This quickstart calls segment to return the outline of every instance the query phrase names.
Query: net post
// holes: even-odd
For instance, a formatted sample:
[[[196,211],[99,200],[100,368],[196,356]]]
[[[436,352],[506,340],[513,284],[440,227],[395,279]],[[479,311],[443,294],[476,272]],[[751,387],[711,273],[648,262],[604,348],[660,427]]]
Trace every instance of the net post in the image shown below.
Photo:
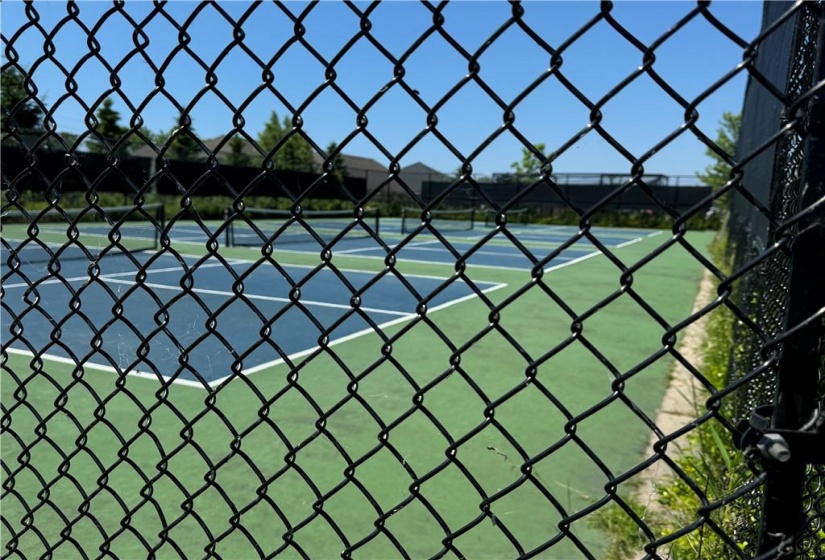
[[[233,231],[233,227],[234,222],[229,220],[231,208],[225,208],[223,214],[224,223],[226,224],[225,235],[225,245],[228,247],[232,247]]]
[[[166,219],[165,204],[161,202],[158,208],[158,228],[155,233],[155,245],[156,251],[160,246],[160,241],[162,234],[166,228]]]
[[[408,215],[407,208],[403,207],[401,210],[401,233],[404,234],[409,233],[407,229],[407,217]]]

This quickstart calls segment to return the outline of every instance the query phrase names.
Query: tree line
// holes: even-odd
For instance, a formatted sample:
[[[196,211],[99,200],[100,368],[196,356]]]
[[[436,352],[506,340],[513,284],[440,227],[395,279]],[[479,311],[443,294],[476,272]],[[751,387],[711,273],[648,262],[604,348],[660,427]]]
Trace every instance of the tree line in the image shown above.
[[[109,154],[117,144],[119,154],[128,155],[143,146],[147,141],[159,146],[168,146],[167,153],[170,159],[189,161],[206,156],[190,119],[179,114],[176,125],[166,131],[153,131],[144,126],[126,138],[131,129],[120,124],[120,113],[114,109],[112,99],[106,98],[95,113],[96,125],[85,139],[85,148],[92,153]],[[272,158],[276,169],[290,170],[314,173],[318,171],[313,156],[313,148],[300,134],[294,133],[291,121],[287,115],[281,120],[273,110],[269,119],[258,136],[257,143],[264,152],[271,152],[279,143],[284,142]],[[4,135],[12,129],[7,117],[12,109],[16,107],[13,118],[15,131],[42,134],[43,109],[29,94],[26,88],[24,75],[11,66],[2,72],[2,131]],[[532,149],[522,148],[522,158],[510,164],[516,177],[539,177],[543,161],[536,153],[547,159],[545,143],[537,143]],[[730,163],[709,147],[706,152],[712,163],[696,175],[704,183],[717,190],[729,180]],[[741,115],[724,113],[717,132],[716,145],[733,158],[741,124]],[[247,142],[236,132],[228,143],[228,152],[222,159],[224,164],[234,166],[253,166],[262,163],[260,155],[252,155],[246,150]],[[334,174],[341,182],[348,174],[342,155],[338,153],[334,159]],[[62,132],[58,133],[66,144],[73,145],[80,137],[74,133]],[[335,153],[338,144],[332,141],[327,147],[327,153]],[[452,175],[458,179],[463,173],[460,167]]]
[[[725,112],[720,120],[716,138],[714,142],[729,158],[724,158],[715,150],[709,147],[704,151],[712,163],[705,167],[703,171],[697,172],[697,176],[700,181],[715,191],[723,187],[730,180],[731,168],[729,161],[736,158],[736,147],[740,132],[742,119],[741,114]],[[547,154],[544,142],[533,145],[533,150],[526,148],[522,148],[522,158],[512,163],[511,167],[517,180],[524,178],[535,180],[540,176],[543,160],[536,156],[536,151],[544,158],[548,159],[553,157],[553,153]],[[727,207],[727,196],[722,196],[713,204],[718,211]],[[456,178],[462,176],[460,167],[455,174]]]
[[[94,114],[95,125],[81,143],[86,152],[101,154],[117,153],[122,156],[132,155],[144,145],[153,144],[159,148],[167,146],[166,154],[169,159],[183,161],[194,161],[205,158],[207,154],[197,134],[190,116],[178,115],[171,129],[154,131],[144,126],[135,131],[121,124],[121,117],[111,98],[105,98]],[[43,126],[44,111],[42,106],[30,96],[25,85],[26,76],[11,66],[2,72],[2,99],[2,132],[4,137],[14,130],[18,135],[42,135],[46,132]],[[313,157],[313,148],[305,138],[293,131],[291,119],[285,115],[282,120],[273,110],[269,119],[256,140],[261,149],[267,153],[283,142],[272,158],[275,169],[315,173],[319,171]],[[249,153],[248,143],[239,133],[235,133],[227,144],[228,150],[220,156],[222,164],[233,166],[254,166],[263,163],[263,156]],[[334,174],[341,182],[349,175],[341,153],[337,153],[333,160]],[[70,132],[56,132],[67,146],[73,146],[81,136]],[[338,148],[337,142],[329,142],[326,153],[335,153]],[[59,140],[46,142],[50,148],[58,148]]]

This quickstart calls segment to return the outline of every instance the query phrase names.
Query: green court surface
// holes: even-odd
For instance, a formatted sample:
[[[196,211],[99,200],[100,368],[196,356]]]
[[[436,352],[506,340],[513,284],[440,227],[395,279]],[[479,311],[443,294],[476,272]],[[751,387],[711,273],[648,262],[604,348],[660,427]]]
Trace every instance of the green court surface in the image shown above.
[[[17,546],[30,558],[44,555],[47,543],[66,537],[51,557],[63,559],[89,557],[143,558],[152,545],[158,558],[253,558],[281,551],[281,558],[333,558],[352,545],[355,558],[401,558],[393,539],[414,559],[440,554],[447,529],[454,532],[479,518],[483,499],[513,487],[490,506],[496,522],[485,516],[446,545],[448,557],[509,558],[528,552],[557,537],[561,541],[538,555],[542,558],[587,558],[573,543],[577,539],[593,552],[601,550],[605,539],[583,517],[560,529],[563,509],[569,517],[606,496],[607,468],[615,477],[641,461],[651,430],[619,397],[626,397],[654,418],[673,362],[666,354],[620,385],[613,375],[626,373],[662,350],[665,329],[636,302],[636,294],[672,326],[689,315],[702,272],[701,264],[677,243],[635,272],[630,290],[622,289],[620,268],[602,255],[548,271],[536,282],[527,270],[467,267],[471,280],[508,284],[487,296],[495,305],[526,289],[495,318],[481,298],[472,298],[427,316],[427,321],[402,322],[386,328],[387,337],[405,331],[390,347],[375,333],[330,347],[308,362],[296,361],[297,376],[284,364],[207,389],[131,376],[119,379],[115,374],[10,352],[2,374],[2,401],[6,411],[2,452],[6,466],[17,470],[3,505],[5,523],[31,526]],[[669,241],[669,232],[612,251],[628,267]],[[572,336],[570,316],[551,297],[550,292],[580,315],[616,291],[617,299],[584,318],[580,335]],[[450,277],[450,265],[399,262],[403,273]],[[380,271],[382,260],[342,255],[334,260],[338,267]],[[281,263],[314,265],[318,255],[286,252],[278,256]],[[221,250],[225,257],[255,259],[261,252],[241,247]],[[704,252],[712,236],[709,232],[688,234],[689,243]],[[533,383],[524,374],[530,361],[539,362]],[[410,501],[413,476],[425,479],[413,491],[421,497]],[[582,414],[602,401],[604,408],[592,415]],[[524,455],[539,459],[527,470]],[[600,468],[588,454],[588,450],[604,463]],[[524,549],[509,542],[508,531]],[[632,480],[618,491],[631,492]],[[458,441],[452,458],[446,450]],[[215,550],[203,548],[214,538]]]

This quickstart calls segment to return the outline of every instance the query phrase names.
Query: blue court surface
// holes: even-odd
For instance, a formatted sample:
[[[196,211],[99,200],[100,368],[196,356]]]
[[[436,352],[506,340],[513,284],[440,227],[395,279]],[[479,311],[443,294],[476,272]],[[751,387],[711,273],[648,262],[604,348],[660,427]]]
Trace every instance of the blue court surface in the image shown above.
[[[451,223],[455,229],[445,229],[440,232],[446,241],[440,239],[425,229],[411,237],[401,231],[398,219],[386,218],[381,220],[380,233],[384,245],[374,239],[369,231],[356,226],[336,241],[336,236],[347,222],[312,225],[321,239],[315,239],[303,225],[295,224],[287,228],[279,228],[279,224],[260,224],[257,232],[243,224],[235,225],[233,234],[234,246],[241,246],[260,252],[262,245],[269,244],[277,251],[318,254],[323,249],[330,249],[333,255],[384,260],[390,250],[401,261],[429,264],[441,264],[454,267],[457,259],[462,258],[467,265],[498,269],[520,270],[533,268],[537,262],[543,262],[560,247],[576,240],[543,266],[548,269],[580,261],[600,253],[598,247],[586,237],[580,236],[577,228],[572,226],[518,225],[507,229],[518,238],[519,248],[502,233],[498,233],[490,239],[486,239],[488,229],[478,224],[472,229],[463,230]],[[607,248],[620,248],[661,232],[654,230],[645,230],[593,227],[589,233]],[[183,224],[173,227],[170,236],[177,242],[203,244],[208,236],[201,230]],[[484,240],[483,247],[475,246]]]
[[[469,266],[524,271],[540,260],[547,271],[600,255],[598,248],[571,226],[518,225],[509,228],[521,245],[521,249],[500,232],[477,247],[490,230],[476,225],[475,229],[443,231],[444,241],[424,230],[411,237],[401,232],[399,220],[383,219],[380,233],[384,246],[366,230],[353,228],[344,236],[338,235],[352,220],[331,224],[323,239],[317,239],[302,225],[289,226],[293,231],[264,223],[255,231],[244,224],[235,225],[235,243],[218,234],[219,222],[207,224],[212,231],[187,222],[177,222],[167,232],[178,250],[190,243],[202,249],[210,238],[248,252],[248,257],[229,260],[229,268],[213,257],[191,270],[198,257],[179,258],[143,250],[157,243],[157,228],[141,229],[137,223],[118,226],[123,247],[137,252],[101,258],[90,282],[89,259],[77,246],[65,249],[65,224],[48,224],[40,229],[63,251],[53,264],[44,248],[31,241],[17,247],[17,262],[8,263],[3,251],[5,303],[1,318],[8,351],[27,351],[19,336],[56,359],[83,362],[86,366],[153,377],[162,376],[186,384],[216,384],[239,370],[248,375],[287,360],[297,360],[323,346],[342,342],[415,317],[417,304],[425,299],[429,312],[478,296],[469,285],[457,281],[439,291],[460,258]],[[436,276],[405,274],[406,284],[390,274],[375,281],[375,272],[353,270],[305,267],[294,265],[253,264],[261,255],[262,247],[271,244],[275,251],[315,254],[328,249],[334,257],[385,260],[391,251],[398,261],[446,266],[445,272]],[[593,228],[590,232],[605,246],[615,250],[661,232],[654,231]],[[111,225],[90,223],[83,231],[84,243],[109,243]],[[505,283],[477,282],[476,289],[486,292],[505,287]],[[544,259],[573,238],[577,241],[544,263]],[[136,277],[145,268],[145,279]]]
[[[54,357],[78,359],[89,365],[121,369],[133,374],[172,377],[179,381],[213,384],[230,375],[232,364],[239,360],[247,375],[287,359],[294,360],[313,351],[320,343],[333,344],[373,331],[373,324],[382,327],[411,319],[421,298],[433,297],[427,302],[428,312],[477,296],[466,283],[455,282],[439,292],[444,279],[426,276],[405,275],[409,287],[390,274],[376,281],[374,272],[341,271],[341,277],[327,268],[314,273],[310,267],[284,266],[281,273],[269,262],[254,268],[252,261],[230,260],[235,275],[244,277],[240,281],[220,262],[212,259],[199,265],[193,273],[184,273],[198,259],[186,257],[185,265],[166,255],[149,264],[145,279],[139,286],[135,281],[138,268],[127,255],[101,259],[98,280],[89,283],[88,261],[76,259],[61,260],[60,279],[46,273],[46,262],[25,262],[17,273],[10,274],[4,281],[4,302],[17,318],[15,322],[5,307],[2,311],[3,337],[12,350],[27,350],[13,335],[19,332],[33,346]],[[486,292],[498,289],[505,284],[478,282],[475,287]],[[150,253],[137,253],[130,256],[145,264],[149,259]],[[353,310],[354,293],[358,295],[357,311]],[[37,279],[34,287],[24,279]]]

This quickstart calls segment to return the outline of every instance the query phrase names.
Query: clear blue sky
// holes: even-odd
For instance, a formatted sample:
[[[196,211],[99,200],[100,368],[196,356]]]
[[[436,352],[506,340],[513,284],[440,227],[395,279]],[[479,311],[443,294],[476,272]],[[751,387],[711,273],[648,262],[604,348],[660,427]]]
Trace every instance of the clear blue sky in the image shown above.
[[[742,50],[699,16],[656,50],[655,70],[689,102],[741,61]],[[683,110],[647,76],[641,77],[605,105],[603,126],[637,157],[683,123]],[[642,64],[642,54],[602,20],[564,52],[562,73],[594,103]],[[589,123],[589,111],[552,76],[515,107],[516,128],[533,143],[545,143],[553,151]],[[549,67],[549,55],[517,27],[510,28],[479,57],[481,77],[507,104]],[[466,156],[502,125],[502,110],[476,85],[470,82],[438,111],[438,131]],[[431,107],[468,73],[467,61],[435,33],[404,63],[406,81]],[[169,59],[178,42],[178,32],[163,16],[155,16],[145,29],[150,41],[145,53],[159,66],[165,62],[165,93],[186,105],[205,87],[205,71],[183,50]],[[368,113],[368,129],[391,153],[398,153],[427,126],[425,112],[396,84]],[[370,14],[371,35],[397,58],[432,25],[432,12],[419,2],[384,1]],[[363,105],[393,78],[392,64],[364,37],[336,65],[336,82],[358,106]],[[509,3],[459,1],[444,8],[445,30],[471,54],[512,15]],[[552,47],[558,46],[600,10],[597,2],[533,2],[524,2],[524,21]],[[306,39],[328,61],[360,30],[358,15],[341,2],[322,2],[305,19]],[[695,7],[695,3],[674,1],[616,2],[612,15],[642,42],[648,45]],[[302,46],[296,43],[274,64],[274,86],[295,108],[325,81],[324,67]],[[323,148],[331,141],[341,142],[356,128],[356,113],[329,87],[302,112],[306,130]],[[293,36],[293,23],[281,8],[265,2],[243,24],[244,44],[266,62]],[[13,43],[23,66],[34,69],[33,79],[50,107],[66,93],[65,76],[51,61],[43,60],[44,36],[32,26]],[[563,172],[626,172],[631,167],[627,160],[592,131],[556,161],[555,170]],[[218,88],[232,104],[240,105],[262,81],[260,68],[237,45],[217,67]],[[206,6],[187,28],[191,49],[210,66],[232,40],[232,27],[213,6]],[[687,134],[654,156],[645,167],[649,172],[691,175],[708,164],[704,146]],[[740,112],[746,79],[742,74],[699,104],[700,127],[713,138],[723,111]],[[133,28],[121,14],[115,12],[96,31],[103,58],[116,66],[134,49]],[[196,130],[203,139],[226,134],[232,127],[232,110],[210,91],[190,111]],[[747,41],[758,34],[763,6],[756,2],[715,2],[710,12]],[[123,94],[138,106],[155,90],[154,74],[141,56],[132,56],[118,72]],[[507,132],[473,160],[476,173],[504,172],[521,155],[521,144]],[[86,33],[73,22],[54,33],[55,58],[71,71],[88,52]],[[427,134],[402,160],[402,165],[419,161],[448,173],[460,162],[433,134]],[[110,73],[93,57],[77,69],[78,94],[89,103],[110,88]],[[243,110],[247,131],[256,137],[273,110],[283,117],[289,111],[271,92],[263,91]],[[141,111],[146,124],[153,130],[172,128],[177,111],[165,96],[158,93]],[[82,106],[69,97],[54,112],[59,129],[77,133],[85,129]],[[4,44],[28,21],[21,1],[3,1],[1,9]],[[35,3],[42,27],[50,34],[68,9],[62,2]],[[80,18],[90,30],[112,5],[107,2],[79,2]],[[344,152],[388,161],[374,145],[361,134],[346,146]],[[196,2],[168,2],[163,11],[182,25],[199,6]],[[154,9],[150,2],[129,1],[124,10],[139,23]],[[250,5],[246,2],[223,2],[219,5],[233,18],[240,18]],[[131,116],[123,98],[111,96],[126,123]],[[284,6],[296,15],[307,7],[306,2],[290,2]]]

